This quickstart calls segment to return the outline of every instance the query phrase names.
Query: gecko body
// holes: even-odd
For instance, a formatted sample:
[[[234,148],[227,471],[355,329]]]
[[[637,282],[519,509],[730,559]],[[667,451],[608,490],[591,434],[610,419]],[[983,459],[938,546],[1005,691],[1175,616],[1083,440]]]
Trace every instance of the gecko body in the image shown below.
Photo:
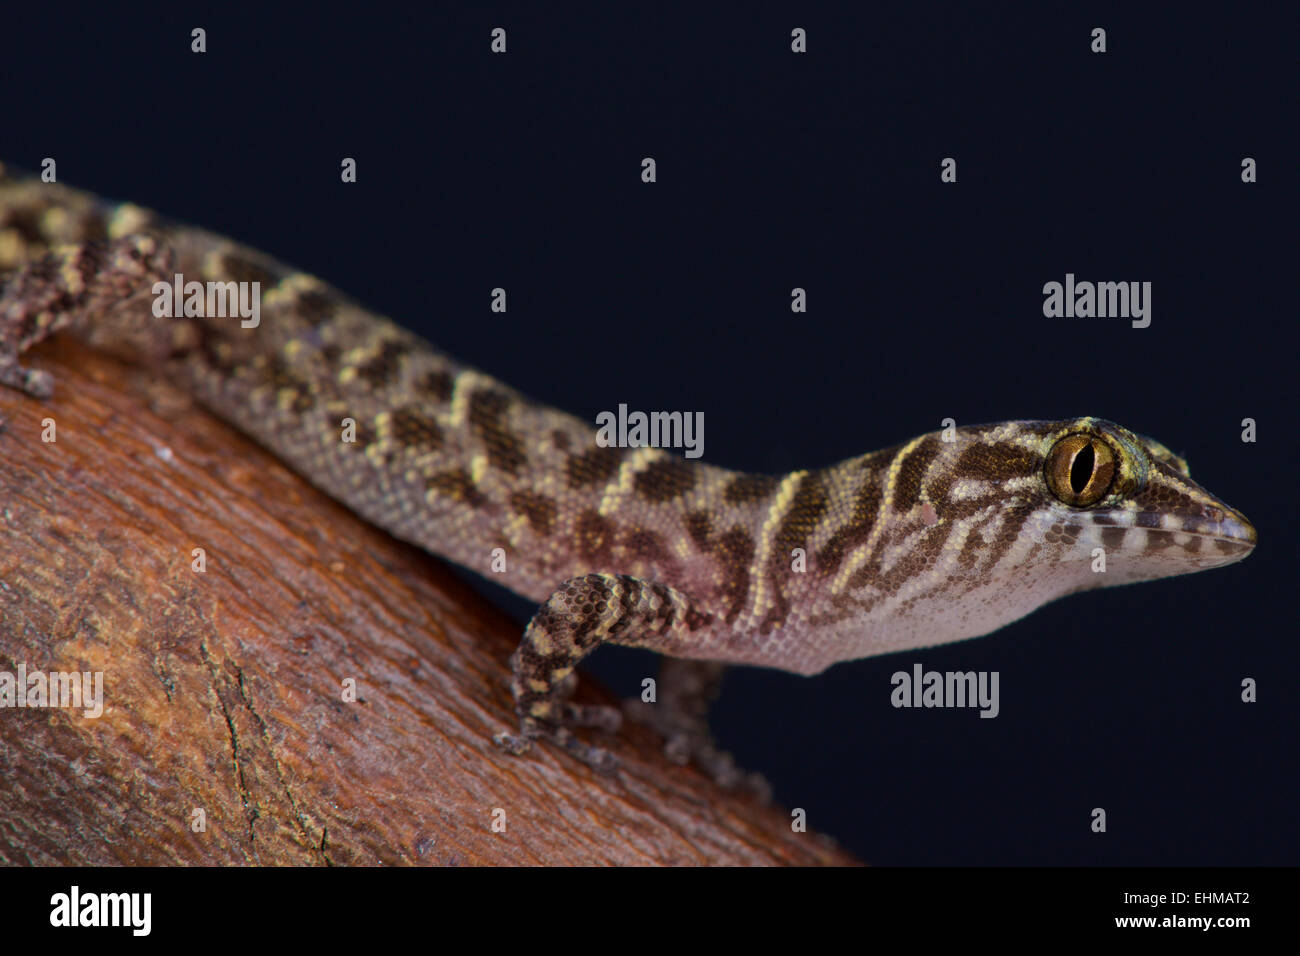
[[[949,429],[826,467],[776,476],[739,473],[651,448],[600,447],[592,425],[530,400],[488,375],[461,364],[319,281],[224,238],[58,185],[6,175],[0,170],[0,383],[48,395],[49,376],[18,364],[22,351],[60,329],[157,368],[225,420],[255,438],[315,485],[394,535],[487,576],[495,555],[505,555],[507,571],[491,578],[540,604],[512,661],[518,729],[498,735],[497,744],[517,754],[544,737],[600,768],[613,766],[610,755],[581,741],[570,724],[601,721],[568,702],[574,665],[603,642],[645,647],[679,659],[760,665],[813,675],[835,662],[984,635],[1067,593],[1219,567],[1247,556],[1256,533],[1244,516],[1191,481],[1185,462],[1160,444],[1100,418],[1008,422]],[[261,324],[245,329],[236,317],[153,315],[154,283],[178,274],[202,282],[259,282]],[[718,760],[701,728],[702,710],[667,727],[697,758]]]

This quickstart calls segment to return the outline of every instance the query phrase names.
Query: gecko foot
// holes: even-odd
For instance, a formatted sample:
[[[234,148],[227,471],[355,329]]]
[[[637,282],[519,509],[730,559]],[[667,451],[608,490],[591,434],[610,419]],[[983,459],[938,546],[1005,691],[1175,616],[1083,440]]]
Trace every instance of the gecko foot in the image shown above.
[[[47,399],[53,394],[53,375],[42,370],[26,368],[14,362],[6,362],[0,359],[0,386],[12,388],[38,399]]]
[[[607,750],[584,743],[564,727],[546,727],[537,723],[525,721],[519,734],[499,733],[493,737],[494,743],[502,750],[513,755],[523,755],[529,751],[534,740],[541,739],[549,741],[584,763],[588,764],[601,773],[613,774],[619,766],[618,760]]]
[[[564,724],[570,727],[589,728],[608,733],[615,733],[622,727],[623,715],[619,708],[601,705],[586,705],[575,703],[571,699],[577,685],[577,674],[572,672],[558,682],[553,691],[556,700],[562,704]]]
[[[621,728],[623,721],[623,714],[618,708],[600,705],[582,705],[568,702],[565,709],[567,723],[572,726],[594,729],[606,733],[615,733]]]
[[[724,666],[714,662],[665,658],[661,664],[658,699],[652,703],[635,697],[624,702],[624,714],[628,720],[649,728],[663,738],[665,757],[679,765],[693,763],[723,789],[747,792],[764,804],[771,801],[771,786],[761,774],[746,771],[739,767],[730,753],[719,748],[713,738],[707,722],[707,712],[720,687]]]
[[[533,740],[542,739],[557,745],[576,758],[603,773],[613,773],[617,768],[618,760],[605,749],[585,744],[567,728],[572,727],[589,728],[613,733],[622,726],[622,714],[618,709],[606,706],[577,704],[569,699],[576,688],[577,676],[571,670],[562,676],[552,675],[546,701],[532,701],[529,714],[521,714],[519,734],[499,733],[492,738],[499,748],[513,755],[521,755],[530,751]],[[548,719],[555,713],[562,715],[558,722]],[[520,666],[517,656],[512,660],[517,673]],[[512,683],[512,689],[518,687],[517,678]]]
[[[764,804],[771,802],[772,790],[770,783],[759,773],[747,771],[738,766],[733,756],[717,746],[706,723],[684,720],[681,715],[633,697],[625,702],[624,714],[629,721],[648,727],[663,738],[664,755],[672,762],[681,765],[693,764],[714,781],[721,789],[742,791],[751,795]]]

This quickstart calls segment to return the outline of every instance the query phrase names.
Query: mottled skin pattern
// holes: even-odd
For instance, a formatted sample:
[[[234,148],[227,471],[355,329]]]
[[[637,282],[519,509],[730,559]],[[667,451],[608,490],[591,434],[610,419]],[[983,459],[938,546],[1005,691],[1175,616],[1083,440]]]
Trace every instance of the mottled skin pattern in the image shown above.
[[[63,327],[112,352],[156,366],[220,416],[250,434],[322,489],[392,534],[486,575],[499,548],[507,569],[491,578],[540,603],[513,660],[519,732],[498,734],[497,743],[516,754],[543,736],[598,767],[613,766],[609,754],[578,741],[565,724],[610,722],[567,703],[575,664],[603,642],[646,647],[675,657],[764,665],[812,675],[834,662],[983,635],[1073,591],[1197,571],[1237,561],[1253,549],[1256,534],[1245,518],[1189,480],[1186,464],[1157,443],[1103,420],[1025,421],[958,428],[824,468],[776,477],[736,473],[655,449],[598,448],[591,425],[528,400],[496,380],[454,362],[405,330],[359,307],[325,284],[223,238],[165,222],[146,211],[0,171],[0,275],[10,274],[0,300],[0,382],[42,396],[53,388],[47,375],[17,364],[22,351]],[[177,272],[200,281],[260,281],[262,324],[245,330],[236,318],[154,318],[151,286]],[[723,778],[730,768],[702,731],[703,709],[681,700],[658,720],[679,756],[690,752]],[[709,692],[716,686],[711,667],[686,678]],[[1096,548],[1105,552],[1105,572],[1095,572]],[[355,441],[345,441],[347,420],[355,421]]]

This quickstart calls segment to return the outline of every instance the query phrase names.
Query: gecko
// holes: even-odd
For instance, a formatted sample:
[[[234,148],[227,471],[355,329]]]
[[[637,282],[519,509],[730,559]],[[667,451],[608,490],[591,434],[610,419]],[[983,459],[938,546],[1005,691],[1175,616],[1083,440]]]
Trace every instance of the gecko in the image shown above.
[[[1186,461],[1160,443],[1104,419],[1024,420],[949,428],[828,466],[773,476],[737,472],[655,448],[605,446],[593,425],[530,400],[509,386],[436,350],[414,334],[353,302],[333,287],[243,245],[126,203],[0,170],[0,384],[43,398],[54,392],[50,374],[19,364],[24,351],[61,330],[131,361],[148,363],[223,420],[255,439],[314,485],[390,534],[499,582],[538,605],[510,662],[516,724],[493,737],[499,749],[518,756],[543,739],[604,772],[618,766],[610,750],[587,743],[580,728],[617,729],[618,712],[572,702],[576,665],[603,643],[646,648],[665,655],[660,700],[651,719],[675,761],[694,760],[725,786],[744,778],[707,732],[707,708],[725,664],[758,665],[810,676],[843,661],[986,635],[1067,594],[1220,567],[1247,557],[1257,542],[1251,522],[1191,479]],[[218,315],[155,316],[158,291],[178,276],[203,283],[258,283],[262,303],[256,328]],[[508,574],[487,574],[494,554],[506,556]]]

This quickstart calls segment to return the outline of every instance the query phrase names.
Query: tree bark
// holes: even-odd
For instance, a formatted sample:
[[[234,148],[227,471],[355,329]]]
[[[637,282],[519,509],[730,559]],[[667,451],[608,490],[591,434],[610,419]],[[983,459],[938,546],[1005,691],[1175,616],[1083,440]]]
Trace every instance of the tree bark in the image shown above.
[[[148,375],[64,340],[27,357],[56,376],[55,397],[45,403],[0,388],[0,671],[103,673],[103,715],[65,706],[0,710],[0,861],[12,864],[842,864],[855,862],[822,836],[793,832],[788,812],[721,791],[697,772],[665,761],[658,738],[632,725],[609,743],[623,765],[617,776],[602,776],[543,743],[523,758],[499,753],[490,736],[515,724],[505,677],[520,630],[434,559],[375,529],[307,484],[270,455]],[[579,700],[613,703],[584,680]]]

